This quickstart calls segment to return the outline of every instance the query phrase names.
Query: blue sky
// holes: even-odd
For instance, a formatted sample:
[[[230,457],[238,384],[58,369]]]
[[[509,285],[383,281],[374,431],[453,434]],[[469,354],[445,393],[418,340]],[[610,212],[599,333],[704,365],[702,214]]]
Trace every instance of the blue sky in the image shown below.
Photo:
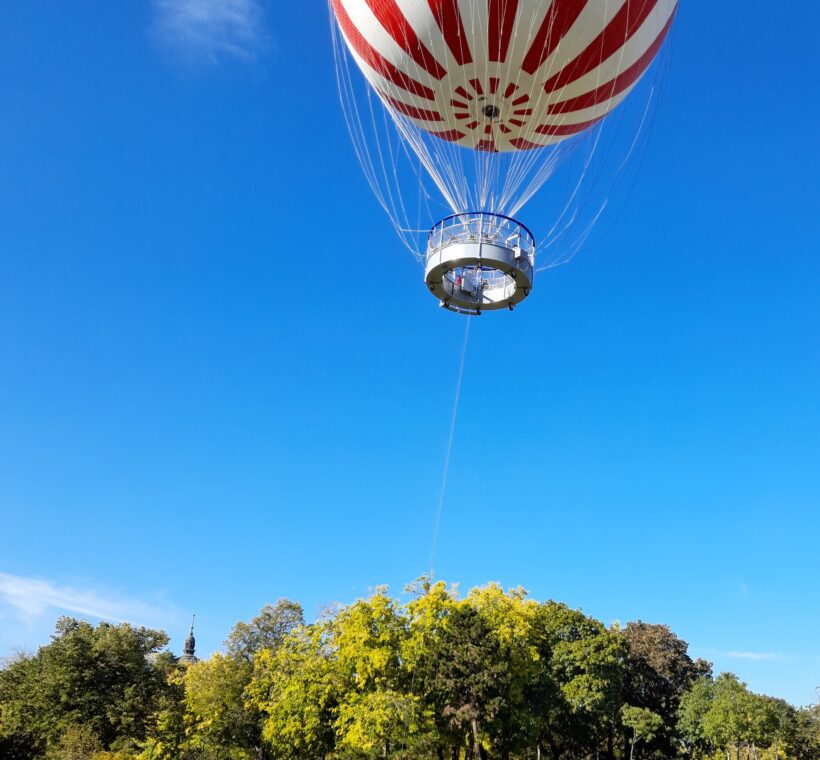
[[[359,173],[338,107],[325,4],[203,0],[194,17],[177,2],[54,4],[40,1],[0,6],[0,499],[0,652],[44,643],[60,612],[128,620],[166,628],[177,652],[195,611],[200,655],[216,650],[232,625],[282,595],[300,600],[311,617],[327,602],[352,600],[384,582],[396,591],[426,569],[465,321],[440,310],[425,292],[420,268],[401,247]],[[820,9],[801,2],[776,15],[764,3],[684,3],[676,25],[670,71],[637,177],[573,263],[540,276],[532,297],[513,314],[486,315],[472,325],[436,574],[465,588],[493,580],[566,602],[606,621],[639,619],[669,624],[701,656],[737,673],[754,688],[805,705],[820,684],[818,539],[820,491],[820,282],[814,37]]]

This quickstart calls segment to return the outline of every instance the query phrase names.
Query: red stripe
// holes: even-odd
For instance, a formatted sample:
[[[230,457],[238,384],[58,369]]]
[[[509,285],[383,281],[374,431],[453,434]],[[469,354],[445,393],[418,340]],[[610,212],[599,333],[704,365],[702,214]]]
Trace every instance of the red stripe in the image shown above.
[[[405,52],[409,54],[416,63],[434,77],[439,80],[445,76],[446,71],[421,41],[401,10],[395,0],[365,0],[373,13],[382,25]]]
[[[476,150],[486,152],[499,152],[497,148],[493,139],[483,140],[479,141],[475,147]]]
[[[523,70],[530,74],[534,74],[555,49],[577,19],[587,4],[587,0],[554,0],[526,56],[522,65]]]
[[[519,137],[520,138],[515,138],[509,141],[511,145],[520,150],[525,150],[536,149],[546,147],[542,144],[534,143],[527,140]]]
[[[428,0],[429,6],[451,52],[457,63],[464,65],[472,63],[472,58],[458,5],[458,0]]]
[[[432,135],[448,141],[454,142],[459,140],[465,137],[465,134],[457,130],[448,130],[450,131],[438,132],[431,132]]]
[[[459,87],[454,88],[454,92],[459,95],[469,100],[473,100],[473,96],[465,90],[462,86],[457,86]]]
[[[550,106],[548,110],[548,114],[560,114],[585,109],[606,102],[621,93],[637,81],[649,66],[663,43],[671,27],[677,11],[676,9],[655,41],[639,59],[631,66],[622,72],[613,80],[587,93]]]
[[[571,62],[546,82],[545,90],[550,93],[578,79],[596,68],[604,61],[623,47],[640,27],[657,4],[658,0],[627,0],[603,31]]]
[[[404,103],[389,96],[382,92],[381,94],[395,110],[405,115],[418,120],[439,122],[443,121],[441,114],[435,111],[423,109]]]
[[[493,62],[505,62],[511,38],[519,0],[489,0],[488,11],[489,28],[488,33],[488,40],[489,60]]]
[[[372,69],[392,83],[420,97],[433,101],[435,97],[434,92],[398,69],[377,52],[365,39],[353,23],[346,11],[341,0],[332,0],[333,7],[340,26],[352,48],[363,58]]]
[[[512,95],[518,88],[515,83],[509,83],[504,93],[504,98],[508,98],[512,96]]]

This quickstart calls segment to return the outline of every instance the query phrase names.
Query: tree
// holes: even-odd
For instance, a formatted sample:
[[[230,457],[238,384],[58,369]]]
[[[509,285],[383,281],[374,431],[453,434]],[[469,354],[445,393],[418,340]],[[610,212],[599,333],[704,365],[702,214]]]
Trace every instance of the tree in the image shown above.
[[[711,665],[703,660],[693,661],[688,654],[688,644],[673,633],[667,626],[650,624],[639,621],[629,623],[619,632],[627,647],[626,665],[624,679],[623,701],[627,704],[647,709],[662,717],[663,725],[656,735],[652,746],[664,757],[671,757],[676,753],[677,745],[675,730],[681,700],[698,678],[711,674]],[[624,747],[628,741],[628,736],[624,736]]]
[[[335,746],[334,724],[339,698],[339,688],[328,645],[329,623],[325,621],[314,625],[299,628],[285,638],[277,650],[263,649],[258,652],[254,660],[253,676],[247,690],[249,703],[263,715],[263,737],[276,760],[297,760],[328,757]]]
[[[252,663],[255,654],[264,649],[275,651],[283,643],[287,636],[304,624],[303,608],[298,603],[282,598],[273,605],[265,605],[257,616],[247,623],[240,621],[234,627],[225,642],[228,654],[233,657]]]
[[[602,743],[610,738],[617,722],[625,654],[623,640],[615,633],[607,630],[602,623],[564,605],[551,601],[539,606],[533,620],[532,638],[541,665],[537,693],[538,705],[534,714],[539,745],[547,748],[550,756],[556,760],[567,755],[592,753]]]
[[[788,744],[794,734],[796,717],[796,710],[784,700],[762,695],[753,695],[753,708],[752,719],[753,725],[752,748],[754,756],[758,758],[758,747],[770,747],[773,752],[773,760],[780,760],[780,750]]]
[[[501,706],[496,716],[486,727],[491,741],[493,754],[504,760],[508,760],[514,753],[527,752],[535,747],[536,741],[534,726],[533,711],[538,711],[538,702],[530,698],[535,695],[529,687],[536,681],[540,665],[530,634],[538,605],[527,597],[527,592],[520,588],[512,589],[505,593],[498,584],[490,584],[482,588],[472,589],[467,598],[468,603],[477,610],[493,631],[500,647],[500,657],[508,668],[507,691],[502,696]]]
[[[789,740],[788,753],[789,758],[793,757],[797,760],[820,760],[820,703],[813,706],[796,711],[793,732]]]
[[[186,746],[191,749],[212,753],[225,760],[249,760],[264,757],[261,735],[261,717],[258,711],[246,703],[246,689],[251,679],[252,665],[243,659],[237,659],[217,653],[208,660],[198,662],[187,667],[183,680],[185,692],[187,740]]]
[[[0,738],[12,744],[29,742],[27,758],[38,757],[48,750],[56,751],[68,732],[80,726],[85,733],[90,732],[103,749],[134,747],[145,740],[158,697],[166,687],[166,674],[171,664],[169,657],[157,654],[169,639],[163,632],[121,624],[102,623],[96,626],[64,616],[58,620],[51,643],[40,648],[34,656],[19,659],[0,672]]]
[[[201,661],[188,667],[183,678],[185,701],[185,728],[186,738],[183,744],[186,751],[232,760],[263,759],[266,755],[263,737],[263,716],[248,697],[247,691],[252,679],[254,658],[263,651],[271,655],[282,646],[288,636],[304,624],[302,608],[299,604],[286,599],[280,599],[273,605],[267,605],[249,622],[240,621],[233,628],[226,641],[227,655],[217,654],[206,661]]]
[[[421,698],[420,709],[432,725],[430,729],[436,755],[442,759],[446,753],[458,760],[464,740],[463,732],[451,728],[450,721],[442,715],[435,694],[428,686],[433,677],[434,663],[431,653],[431,647],[439,638],[448,618],[459,604],[455,586],[449,588],[441,581],[431,584],[423,577],[404,589],[415,596],[406,606],[408,630],[402,645],[401,657],[411,676],[411,691]],[[426,730],[428,724],[422,724]]]
[[[509,666],[502,656],[501,647],[496,634],[476,609],[466,602],[461,602],[453,607],[442,621],[437,637],[430,642],[428,659],[424,665],[425,685],[437,714],[445,724],[446,730],[456,735],[469,735],[472,740],[472,751],[476,760],[482,759],[482,732],[495,718],[503,706],[503,696],[509,688]]]
[[[750,741],[753,728],[751,716],[752,710],[752,695],[733,673],[723,673],[715,681],[711,704],[703,719],[703,733],[707,740],[716,748],[724,751],[728,760],[734,748],[736,759],[740,760],[740,751],[744,743]]]
[[[402,659],[402,652],[409,633],[409,622],[403,608],[381,588],[367,600],[360,600],[339,612],[331,622],[328,644],[333,653],[333,665],[339,690],[339,700],[337,718],[334,724],[339,750],[355,757],[368,758],[372,757],[387,758],[403,755],[410,744],[417,753],[431,738],[432,723],[419,697],[412,693],[412,677],[406,664]]]
[[[629,705],[624,705],[621,710],[621,719],[624,726],[632,732],[630,743],[630,760],[633,760],[636,745],[640,741],[650,742],[663,725],[663,720],[660,716],[645,708],[636,707]]]
[[[67,726],[63,731],[56,745],[48,753],[49,760],[94,760],[102,751],[102,746],[93,729],[87,725]]]
[[[678,715],[677,729],[687,757],[695,757],[705,754],[713,754],[717,748],[713,742],[713,737],[706,733],[704,723],[705,716],[711,708],[714,697],[714,680],[710,677],[701,677],[681,699]]]

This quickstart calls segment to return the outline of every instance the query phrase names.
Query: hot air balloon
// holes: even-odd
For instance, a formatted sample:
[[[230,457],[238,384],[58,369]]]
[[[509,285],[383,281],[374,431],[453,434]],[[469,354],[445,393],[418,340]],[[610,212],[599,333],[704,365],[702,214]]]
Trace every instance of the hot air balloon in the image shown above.
[[[410,245],[423,261],[426,286],[446,309],[474,316],[485,310],[512,309],[532,292],[538,248],[533,233],[515,217],[552,174],[566,155],[616,109],[641,80],[664,43],[676,14],[678,0],[331,0],[340,90],[349,128],[367,179],[403,236],[417,231],[408,223],[407,200],[409,182],[399,180],[396,168],[399,159],[417,167],[419,181],[427,174],[450,212],[426,230],[424,246]],[[351,60],[366,79],[368,100],[362,100],[351,77]],[[419,206],[429,205],[427,190]]]

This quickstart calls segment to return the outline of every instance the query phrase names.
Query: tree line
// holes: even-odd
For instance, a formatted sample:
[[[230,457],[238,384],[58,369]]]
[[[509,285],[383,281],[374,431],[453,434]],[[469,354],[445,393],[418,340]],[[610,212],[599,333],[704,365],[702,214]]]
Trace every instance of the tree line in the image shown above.
[[[559,602],[536,602],[521,589],[504,590],[496,584],[474,589],[462,599],[453,587],[421,580],[410,587],[404,601],[379,588],[370,598],[326,611],[317,622],[306,623],[300,605],[285,599],[265,608],[251,621],[237,623],[225,642],[225,650],[191,665],[182,664],[167,650],[168,636],[157,630],[60,618],[51,642],[32,655],[12,657],[0,671],[0,756],[5,760],[371,760],[524,760],[627,760],[671,758],[743,760],[820,760],[820,705],[798,709],[779,699],[753,693],[732,673],[714,676],[710,663],[689,657],[687,644],[666,626],[638,622],[608,626]]]

